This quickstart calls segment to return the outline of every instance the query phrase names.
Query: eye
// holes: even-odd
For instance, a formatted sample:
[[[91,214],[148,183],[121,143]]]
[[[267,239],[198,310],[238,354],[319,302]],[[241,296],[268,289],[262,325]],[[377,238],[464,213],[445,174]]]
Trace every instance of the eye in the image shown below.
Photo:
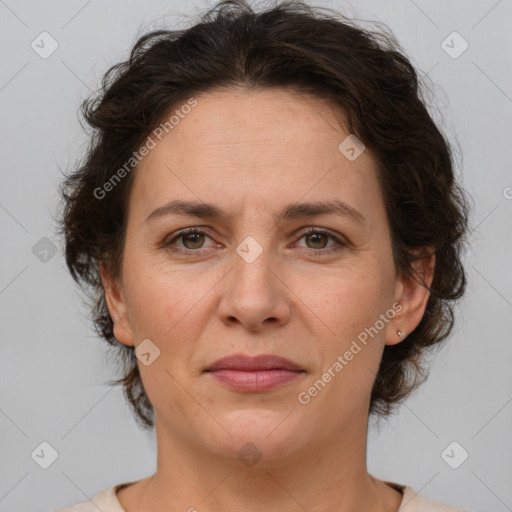
[[[319,254],[323,253],[340,250],[348,245],[347,243],[341,240],[328,231],[316,228],[309,228],[301,234],[300,239],[305,239],[307,247],[306,248],[306,252]],[[335,244],[330,247],[325,247],[329,239],[334,240]]]
[[[339,238],[328,231],[316,228],[309,228],[299,236],[299,240],[305,239],[307,246],[303,250],[304,252],[315,255],[319,255],[341,250],[349,244],[343,241]],[[206,249],[204,246],[206,238],[213,239],[202,230],[198,228],[188,228],[179,232],[171,239],[162,244],[163,247],[174,252],[179,252],[187,254],[196,253],[200,253],[202,249]],[[327,247],[328,239],[335,241],[334,245]],[[181,247],[177,242],[181,241]]]
[[[189,228],[181,231],[173,238],[167,242],[164,242],[163,246],[173,251],[180,252],[199,252],[198,250],[203,248],[205,237],[212,239],[203,231],[196,228]],[[176,246],[175,242],[181,240],[182,244],[182,247]]]

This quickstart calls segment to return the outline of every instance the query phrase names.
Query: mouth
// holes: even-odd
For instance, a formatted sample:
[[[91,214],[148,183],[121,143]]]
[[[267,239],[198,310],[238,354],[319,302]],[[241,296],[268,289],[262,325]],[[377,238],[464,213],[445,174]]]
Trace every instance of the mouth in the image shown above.
[[[295,363],[287,359],[273,355],[262,355],[254,357],[239,354],[220,359],[208,367],[204,372],[209,374],[218,382],[227,387],[237,391],[246,392],[259,392],[274,389],[292,381],[305,374],[305,370]]]

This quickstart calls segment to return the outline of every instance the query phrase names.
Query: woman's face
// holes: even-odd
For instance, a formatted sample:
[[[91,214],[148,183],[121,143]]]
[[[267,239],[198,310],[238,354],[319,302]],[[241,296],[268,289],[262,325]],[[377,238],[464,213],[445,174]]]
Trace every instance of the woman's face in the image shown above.
[[[115,336],[121,343],[138,346],[143,342],[138,363],[144,387],[155,409],[158,430],[215,453],[234,457],[249,442],[269,460],[297,451],[313,450],[351,430],[361,429],[367,419],[371,390],[385,344],[399,343],[397,329],[410,332],[421,319],[422,307],[408,309],[407,300],[414,295],[395,274],[388,221],[372,155],[351,143],[332,110],[318,100],[302,98],[280,89],[254,92],[213,92],[195,97],[197,104],[160,140],[139,165],[131,193],[120,286],[108,289],[108,305],[115,324]],[[269,370],[251,375],[246,371],[205,371],[219,359],[234,355],[276,355],[293,362],[301,371]],[[290,210],[292,214],[278,217],[292,205],[337,202],[358,213],[331,212],[308,215],[307,208]],[[207,215],[206,203],[223,213],[225,217],[185,214],[172,209],[156,210],[176,201],[195,204]],[[179,237],[184,228],[193,228],[201,233]],[[426,295],[415,302],[424,306]],[[304,233],[314,227],[316,234]]]

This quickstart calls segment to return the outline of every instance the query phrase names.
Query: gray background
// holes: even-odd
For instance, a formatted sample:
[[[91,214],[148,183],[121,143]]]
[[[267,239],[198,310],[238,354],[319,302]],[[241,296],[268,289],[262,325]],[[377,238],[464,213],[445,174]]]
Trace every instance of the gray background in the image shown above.
[[[126,57],[137,37],[147,30],[163,26],[177,28],[212,1],[181,5],[175,1],[30,1],[0,0],[1,44],[0,92],[1,154],[0,222],[2,242],[0,280],[1,349],[0,366],[0,511],[44,511],[92,498],[98,490],[152,474],[156,465],[155,439],[137,429],[119,388],[111,388],[104,383],[115,375],[106,360],[103,343],[94,337],[75,286],[65,270],[61,243],[55,234],[53,219],[58,199],[59,168],[71,168],[87,143],[76,117],[80,101],[97,87],[106,68]],[[425,496],[473,511],[512,511],[512,381],[510,373],[512,316],[512,188],[510,118],[512,109],[511,28],[512,2],[508,0],[457,1],[435,0],[361,1],[350,3],[339,0],[314,4],[333,7],[351,16],[382,21],[389,25],[414,63],[437,84],[435,117],[453,139],[454,134],[463,157],[459,166],[463,181],[475,202],[472,218],[471,250],[465,255],[470,281],[465,299],[458,310],[458,324],[449,341],[433,360],[429,381],[401,407],[400,413],[369,433],[369,471],[381,478],[409,485]],[[50,443],[60,455],[48,469],[41,469],[30,456],[43,440]],[[60,46],[44,60],[30,46],[42,31],[48,31]],[[455,440],[470,454],[458,469],[452,469],[440,455]],[[470,44],[458,58],[450,57],[440,44],[455,30]],[[44,236],[57,251],[45,253]],[[462,47],[454,41],[454,52]]]

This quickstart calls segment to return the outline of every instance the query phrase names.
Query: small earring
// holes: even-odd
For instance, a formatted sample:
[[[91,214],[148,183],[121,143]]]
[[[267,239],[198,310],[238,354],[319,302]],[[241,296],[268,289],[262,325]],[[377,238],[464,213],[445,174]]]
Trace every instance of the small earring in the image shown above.
[[[397,333],[399,337],[402,337],[403,333],[399,330],[398,329]]]

